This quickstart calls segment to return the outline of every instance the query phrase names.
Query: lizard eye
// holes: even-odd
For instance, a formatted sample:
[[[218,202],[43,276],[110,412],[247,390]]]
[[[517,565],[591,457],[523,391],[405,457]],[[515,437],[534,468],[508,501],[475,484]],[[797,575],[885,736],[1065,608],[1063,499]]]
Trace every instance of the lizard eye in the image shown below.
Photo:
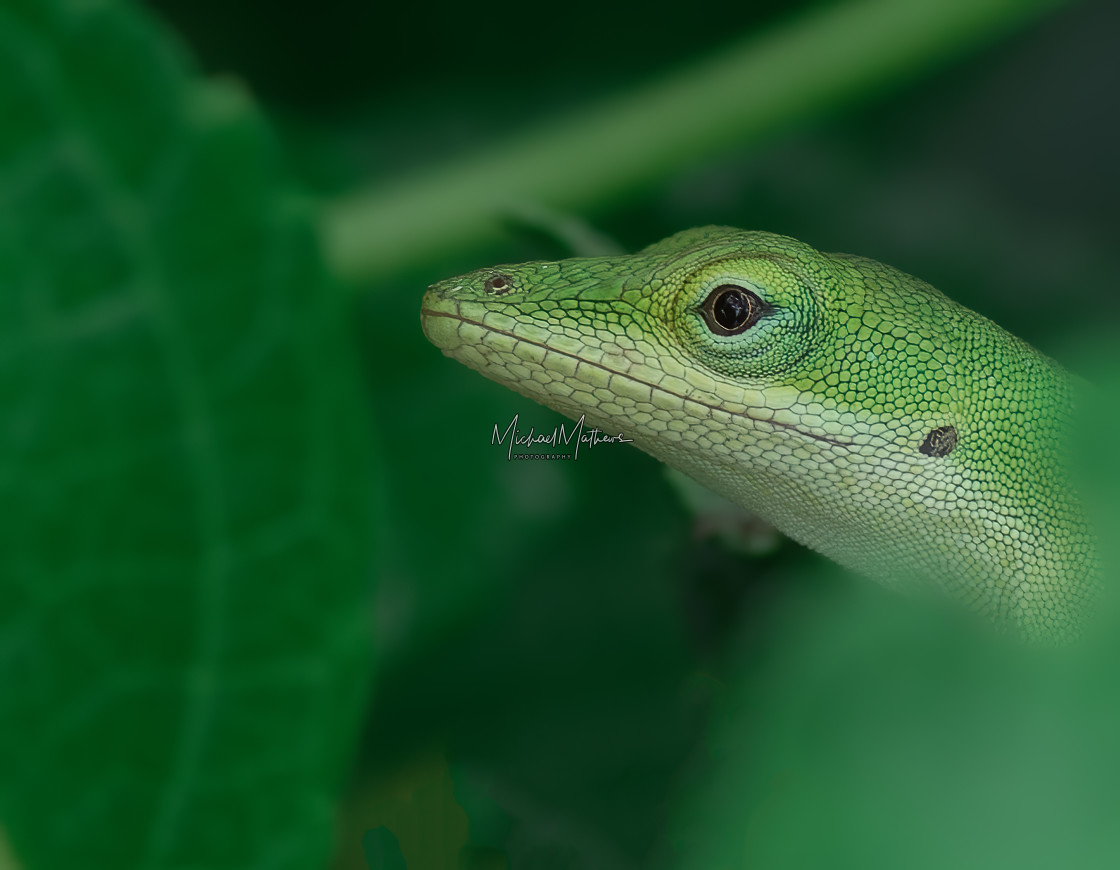
[[[709,329],[716,335],[730,336],[740,334],[754,325],[770,310],[769,306],[755,294],[741,287],[731,284],[718,286],[710,293],[700,309]]]

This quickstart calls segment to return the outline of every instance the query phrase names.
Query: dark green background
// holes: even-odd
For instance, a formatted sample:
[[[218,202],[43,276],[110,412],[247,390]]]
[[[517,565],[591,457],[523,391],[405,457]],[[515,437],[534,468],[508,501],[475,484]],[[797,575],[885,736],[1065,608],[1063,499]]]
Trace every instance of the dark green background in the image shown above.
[[[516,415],[547,431],[561,419],[440,356],[419,331],[419,299],[429,283],[482,265],[572,253],[551,233],[512,218],[476,246],[438,246],[404,265],[368,266],[307,293],[335,295],[346,319],[334,339],[357,344],[362,386],[348,393],[367,450],[336,455],[341,489],[366,508],[346,513],[349,531],[364,539],[349,605],[369,630],[372,683],[355,669],[343,692],[372,690],[360,742],[351,756],[345,720],[323,732],[338,742],[343,797],[334,846],[336,867],[483,868],[784,868],[1111,867],[1120,851],[1117,651],[1109,608],[1084,643],[1066,652],[1020,651],[930,604],[883,591],[791,543],[751,560],[694,534],[694,522],[652,460],[632,449],[606,445],[567,463],[512,463],[489,441],[492,428]],[[879,81],[742,142],[690,156],[576,215],[632,250],[689,226],[716,222],[794,235],[819,248],[868,255],[920,276],[1107,387],[1116,372],[1118,173],[1116,4],[1099,1],[1061,4],[911,76]],[[579,1],[552,8],[514,4],[237,3],[164,0],[147,4],[168,30],[207,75],[241,81],[277,134],[282,162],[317,210],[360,189],[396,189],[520,140],[535,127],[674,75],[753,33],[759,41],[832,3],[676,4],[637,8]],[[1086,458],[1103,527],[1114,513],[1113,403],[1104,401],[1086,423]],[[189,849],[140,867],[304,866],[281,848],[226,863],[191,864]],[[257,733],[290,739],[291,710],[262,710]],[[34,824],[13,835],[16,853],[39,855]],[[301,417],[262,421],[259,443]],[[68,866],[48,851],[32,868]],[[309,374],[335,383],[341,367]],[[120,817],[122,841],[137,829]],[[81,793],[104,787],[92,776]]]

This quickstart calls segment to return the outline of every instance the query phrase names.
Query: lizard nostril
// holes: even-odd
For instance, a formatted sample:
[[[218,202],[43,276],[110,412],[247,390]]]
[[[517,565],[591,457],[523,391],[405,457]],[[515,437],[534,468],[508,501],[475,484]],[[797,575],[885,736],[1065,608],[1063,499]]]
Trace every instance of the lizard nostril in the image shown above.
[[[491,276],[484,281],[483,286],[484,292],[495,295],[503,295],[510,292],[513,288],[512,281],[509,276],[499,273]]]

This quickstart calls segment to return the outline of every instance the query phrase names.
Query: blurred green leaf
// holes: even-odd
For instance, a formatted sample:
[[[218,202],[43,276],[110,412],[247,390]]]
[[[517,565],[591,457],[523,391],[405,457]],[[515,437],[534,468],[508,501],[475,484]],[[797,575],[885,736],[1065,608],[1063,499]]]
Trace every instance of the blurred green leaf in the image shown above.
[[[369,671],[368,593],[374,464],[356,364],[335,287],[326,279],[307,214],[279,168],[275,144],[237,89],[192,82],[180,53],[143,16],[118,2],[22,0],[0,7],[0,472],[4,507],[0,593],[0,808],[14,853],[25,868],[309,868],[323,865],[330,851],[335,796],[366,695]]]
[[[364,838],[364,851],[369,870],[407,870],[407,865],[401,852],[399,842],[395,835],[384,826],[368,830]]]
[[[814,601],[789,599],[775,617],[766,662],[741,661],[718,696],[695,791],[681,795],[672,834],[675,869],[856,867],[870,870],[964,868],[1104,868],[1119,854],[1120,756],[1115,744],[1115,723],[1120,720],[1120,699],[1116,692],[1116,620],[1099,621],[1079,644],[1059,651],[1023,647],[993,635],[981,624],[963,627],[958,615],[910,602],[868,585],[814,590]]]

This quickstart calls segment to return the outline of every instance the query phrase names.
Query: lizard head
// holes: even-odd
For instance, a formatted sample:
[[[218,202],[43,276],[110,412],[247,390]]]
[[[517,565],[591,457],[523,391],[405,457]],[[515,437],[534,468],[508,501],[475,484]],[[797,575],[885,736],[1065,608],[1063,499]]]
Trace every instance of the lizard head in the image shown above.
[[[774,438],[787,443],[792,429],[808,440],[847,441],[864,432],[871,417],[912,422],[904,436],[916,451],[929,431],[953,424],[950,360],[929,335],[930,324],[900,279],[921,283],[869,261],[824,255],[796,240],[765,233],[710,227],[681,232],[633,255],[490,267],[431,286],[422,305],[422,324],[427,337],[445,353],[497,381],[570,416],[585,415],[599,426],[635,433],[636,440],[663,439],[669,425],[679,425],[685,403],[703,417],[717,411],[739,416],[742,435],[756,445]],[[898,359],[906,353],[914,356],[904,384],[898,384]],[[931,287],[920,286],[939,303],[952,304]],[[843,421],[859,416],[857,428]],[[872,266],[892,274],[875,276]]]

